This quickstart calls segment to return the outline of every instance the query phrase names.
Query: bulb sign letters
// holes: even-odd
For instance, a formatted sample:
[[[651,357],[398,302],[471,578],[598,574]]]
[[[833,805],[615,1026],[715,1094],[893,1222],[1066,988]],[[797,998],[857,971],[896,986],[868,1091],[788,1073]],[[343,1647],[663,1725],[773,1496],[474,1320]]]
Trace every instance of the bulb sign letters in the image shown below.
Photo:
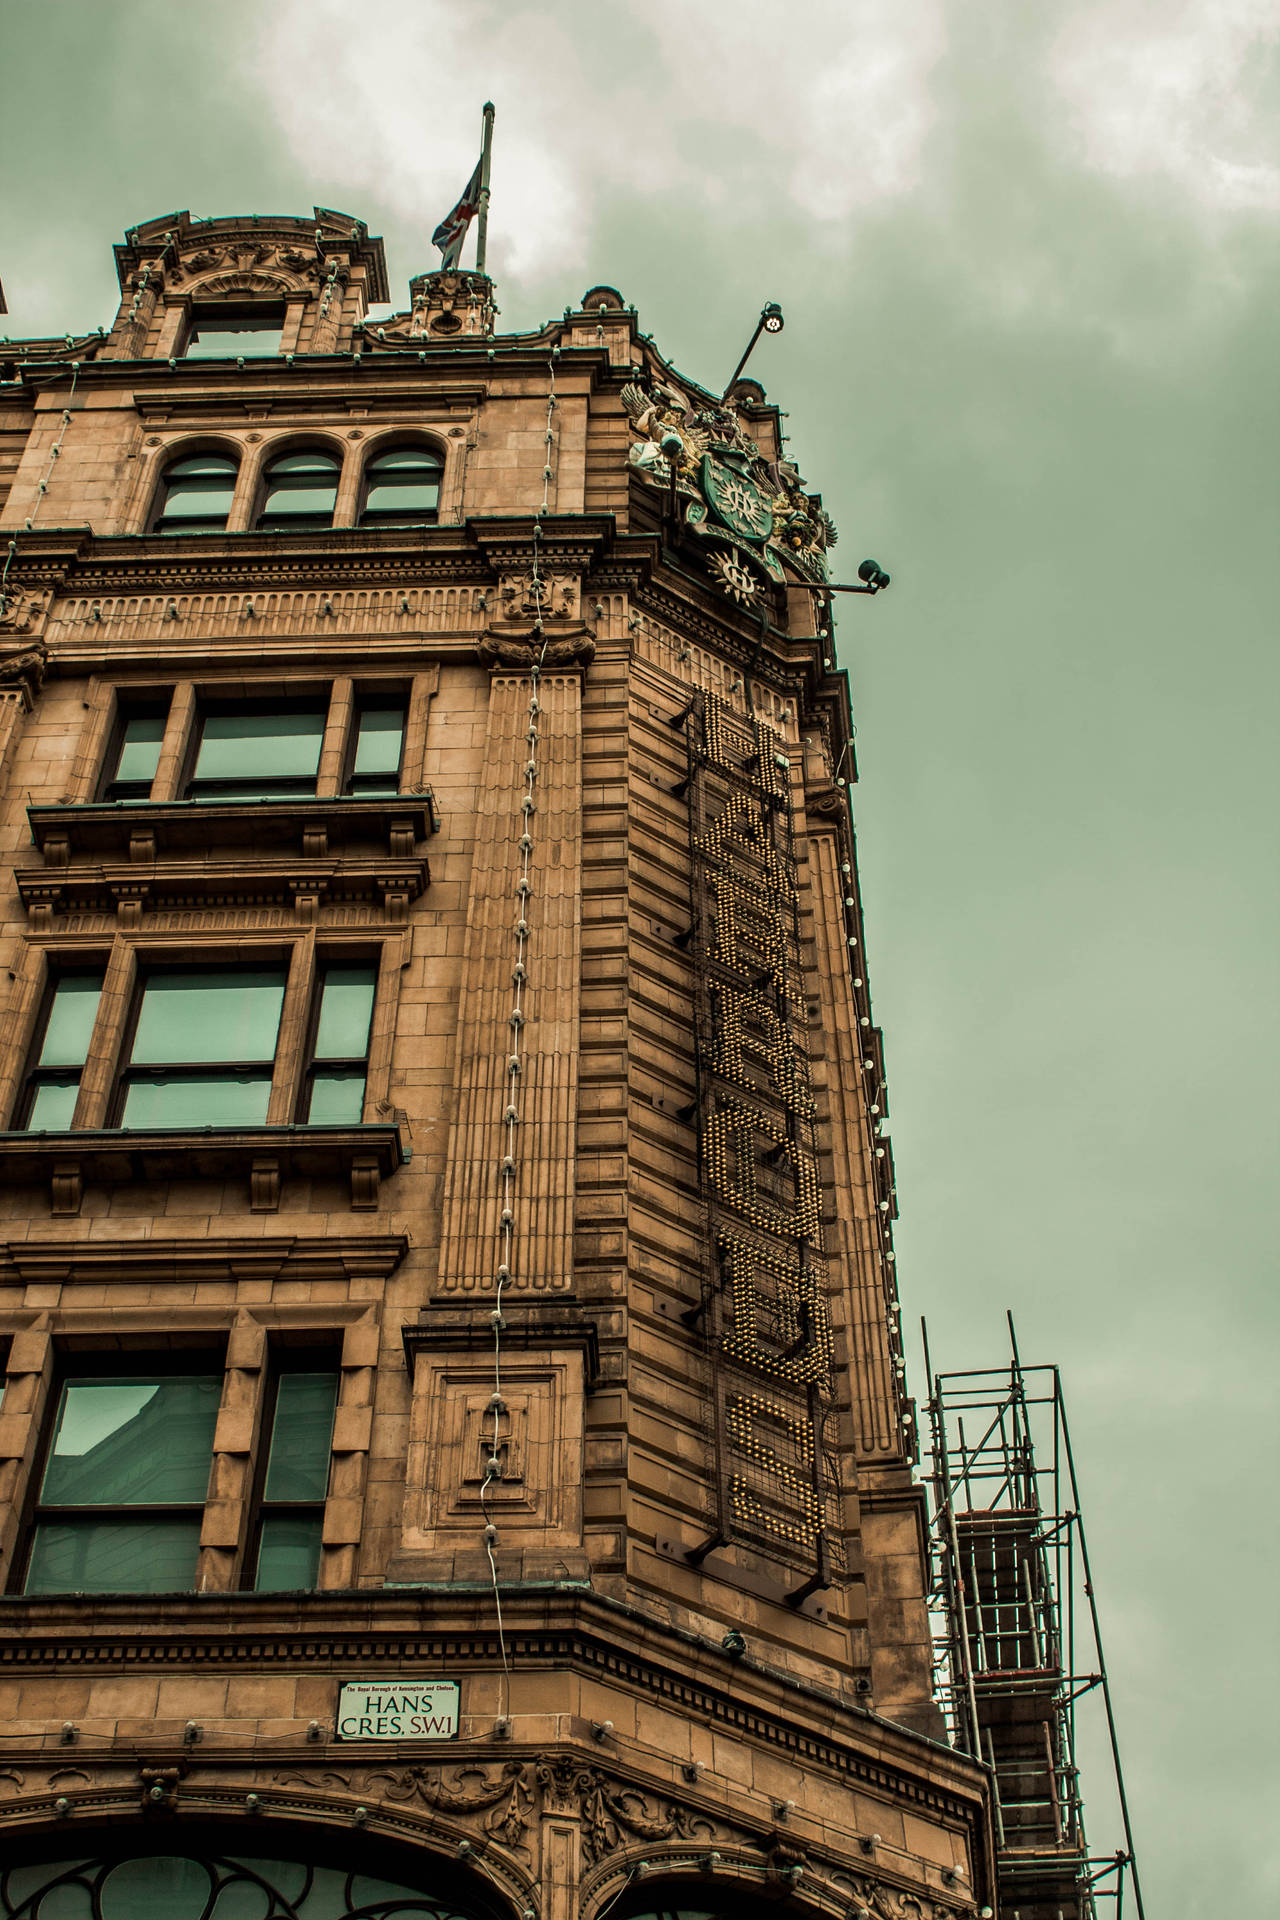
[[[459,1685],[452,1682],[426,1682],[390,1679],[344,1684],[340,1690],[335,1729],[340,1740],[444,1740],[457,1736],[459,1713]]]

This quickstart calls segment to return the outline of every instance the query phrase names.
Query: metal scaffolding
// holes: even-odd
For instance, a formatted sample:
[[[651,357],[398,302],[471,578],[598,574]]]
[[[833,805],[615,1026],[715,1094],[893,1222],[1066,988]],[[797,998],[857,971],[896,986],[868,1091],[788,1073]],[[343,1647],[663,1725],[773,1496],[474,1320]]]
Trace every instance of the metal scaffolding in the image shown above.
[[[1138,1920],[1143,1908],[1060,1377],[1056,1366],[1022,1367],[1011,1314],[1008,1367],[934,1375],[923,1328],[930,1397],[934,1631],[939,1695],[954,1745],[988,1767],[993,1785],[1000,1920],[1122,1920],[1127,1892]],[[1100,1705],[1105,1719],[1123,1847],[1109,1855],[1091,1853],[1086,1837],[1076,1753],[1077,1723]]]

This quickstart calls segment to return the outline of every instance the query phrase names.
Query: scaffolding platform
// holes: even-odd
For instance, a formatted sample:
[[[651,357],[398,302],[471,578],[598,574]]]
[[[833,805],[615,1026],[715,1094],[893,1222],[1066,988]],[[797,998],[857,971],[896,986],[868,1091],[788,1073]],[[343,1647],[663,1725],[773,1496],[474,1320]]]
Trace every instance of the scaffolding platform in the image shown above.
[[[933,1600],[938,1691],[954,1745],[987,1766],[992,1780],[1000,1920],[1122,1920],[1127,1896],[1137,1920],[1143,1920],[1142,1902],[1059,1372],[1055,1366],[1022,1367],[1010,1315],[1011,1360],[1005,1368],[934,1374],[925,1335],[930,1394],[932,1525],[935,1573]],[[1078,1713],[1101,1708],[1114,1770],[1114,1807],[1124,1844],[1108,1855],[1089,1849],[1076,1756]]]

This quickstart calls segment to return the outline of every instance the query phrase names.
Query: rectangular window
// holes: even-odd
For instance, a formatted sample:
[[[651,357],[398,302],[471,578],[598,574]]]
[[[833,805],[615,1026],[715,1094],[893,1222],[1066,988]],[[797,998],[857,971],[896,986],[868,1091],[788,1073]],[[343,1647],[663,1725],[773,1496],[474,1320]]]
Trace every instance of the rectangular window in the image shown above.
[[[271,1385],[264,1423],[265,1464],[250,1545],[245,1583],[262,1592],[314,1589],[319,1571],[325,1500],[328,1488],[333,1427],[339,1380],[336,1360],[300,1354],[288,1357],[287,1370],[278,1370]]]
[[[371,1024],[377,974],[375,963],[353,965],[327,965],[321,974],[315,1012],[314,1036],[303,1095],[301,1118],[312,1124],[357,1124],[362,1120]]]
[[[203,1509],[208,1493],[215,1427],[222,1390],[222,1370],[171,1372],[144,1367],[106,1375],[76,1374],[60,1382],[35,1513],[24,1590],[29,1594],[84,1592],[180,1592],[194,1587]]]
[[[331,708],[331,690],[324,688],[308,696],[230,701],[210,690],[202,699],[185,746],[181,797],[206,802],[314,798]],[[342,791],[349,796],[393,796],[400,791],[408,702],[403,688],[382,691],[375,688],[359,691],[341,743]],[[102,801],[145,802],[151,797],[168,720],[166,697],[157,694],[135,704],[133,696],[122,690],[120,715],[104,758],[98,792]]]
[[[283,968],[172,969],[150,973],[143,981],[122,1081],[118,1126],[135,1129],[262,1125],[266,1121],[287,973]]]
[[[186,358],[230,358],[279,355],[285,316],[283,304],[254,304],[196,308],[183,352]]]
[[[405,705],[403,700],[371,700],[358,706],[355,717],[350,772],[346,785],[347,794],[375,796],[396,794],[399,788],[405,726]]]
[[[280,703],[270,706],[209,709],[201,715],[191,777],[186,788],[187,797],[202,800],[245,800],[314,796],[327,715],[326,700],[304,703]]]
[[[102,968],[63,972],[51,982],[43,1008],[33,1067],[29,1070],[19,1111],[18,1127],[30,1131],[63,1131],[70,1127],[100,999],[104,976]]]
[[[167,713],[163,708],[122,714],[109,758],[107,776],[101,797],[109,801],[144,801],[149,798],[157,770],[161,745],[167,722]]]

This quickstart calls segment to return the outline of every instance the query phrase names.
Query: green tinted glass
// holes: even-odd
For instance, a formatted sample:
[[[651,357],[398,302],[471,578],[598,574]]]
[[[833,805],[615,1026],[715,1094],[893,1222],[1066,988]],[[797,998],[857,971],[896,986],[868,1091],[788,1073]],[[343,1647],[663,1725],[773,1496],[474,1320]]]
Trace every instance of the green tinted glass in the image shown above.
[[[259,523],[264,526],[298,517],[312,519],[321,516],[327,519],[332,513],[336,498],[339,467],[335,458],[316,451],[304,451],[275,460],[268,471],[266,493]]]
[[[264,1062],[274,1057],[286,981],[285,970],[178,970],[152,975],[145,983],[131,1058],[134,1065],[233,1061]]]
[[[103,979],[101,971],[62,975],[54,986],[49,1015],[38,1063],[39,1067],[83,1066],[98,1007]]]
[[[324,706],[260,712],[211,713],[205,716],[194,776],[195,780],[239,780],[260,787],[265,779],[307,779],[313,781],[317,772],[326,719]]]
[[[41,1497],[44,1505],[90,1506],[203,1502],[206,1496],[222,1382],[220,1375],[186,1375],[160,1378],[67,1380],[63,1385],[51,1453],[45,1468]]]
[[[322,1515],[268,1517],[262,1522],[255,1587],[257,1591],[309,1591],[315,1588],[321,1553],[323,1520]]]
[[[186,1857],[154,1857],[121,1861],[110,1869],[99,1893],[102,1920],[205,1920],[216,1884],[206,1865]],[[214,1910],[218,1920],[263,1920],[269,1909],[266,1896],[262,1893],[257,1906],[240,1906],[220,1900]],[[241,1885],[240,1891],[252,1890]]]
[[[434,519],[438,507],[441,466],[440,459],[423,449],[402,447],[379,456],[369,465],[362,521]]]
[[[310,1101],[307,1116],[308,1123],[316,1125],[356,1125],[362,1120],[367,1077],[361,1068],[322,1068],[315,1069],[312,1076]]]
[[[323,1501],[327,1490],[331,1441],[338,1382],[336,1370],[310,1372],[284,1373],[279,1378],[264,1496],[269,1501]]]
[[[201,1521],[197,1516],[133,1522],[60,1521],[39,1523],[35,1531],[25,1589],[28,1594],[79,1592],[180,1592],[194,1587]]]
[[[114,784],[126,782],[149,785],[155,776],[166,720],[163,714],[133,716],[125,722],[114,778]]]
[[[380,478],[389,473],[429,472],[438,474],[441,464],[439,457],[426,449],[417,447],[401,447],[379,454],[370,464],[370,473]]]
[[[166,475],[162,517],[166,523],[195,519],[225,521],[233,500],[237,471],[235,460],[216,456],[177,463]]]
[[[371,965],[353,967],[329,967],[323,977],[320,1014],[315,1045],[315,1058],[320,1059],[362,1059],[367,1052],[377,970]]]
[[[359,715],[356,748],[352,770],[357,774],[377,773],[393,775],[399,772],[404,730],[404,710],[402,706],[362,709]]]
[[[271,1084],[270,1071],[233,1075],[163,1073],[129,1081],[120,1124],[125,1129],[262,1126],[266,1123]]]
[[[79,1074],[72,1078],[63,1077],[55,1080],[42,1081],[35,1088],[25,1126],[28,1131],[65,1131],[70,1128],[79,1091]]]

